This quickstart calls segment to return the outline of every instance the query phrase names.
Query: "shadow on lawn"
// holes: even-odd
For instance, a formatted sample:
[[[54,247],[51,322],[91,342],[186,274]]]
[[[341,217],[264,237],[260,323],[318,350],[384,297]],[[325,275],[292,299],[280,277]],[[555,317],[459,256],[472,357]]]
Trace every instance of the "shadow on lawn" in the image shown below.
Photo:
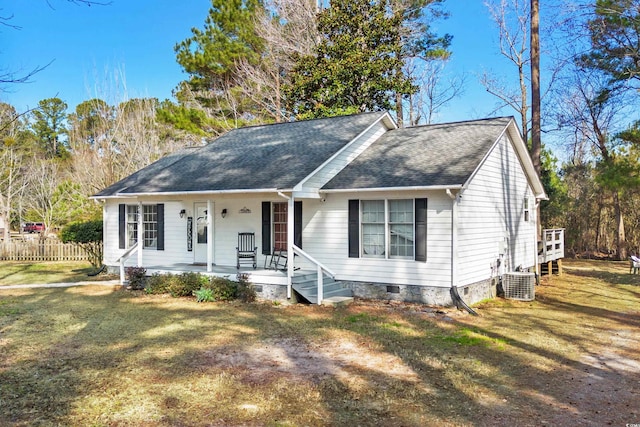
[[[525,305],[484,311],[495,320],[462,317],[457,320],[429,317],[428,313],[395,306],[358,304],[342,309],[297,306],[282,308],[261,304],[200,304],[184,300],[140,295],[123,291],[47,289],[10,297],[18,311],[0,318],[0,342],[6,355],[0,370],[0,424],[85,424],[232,425],[390,425],[419,426],[432,424],[519,425],[539,424],[541,419],[556,425],[589,416],[591,422],[623,420],[594,414],[588,403],[578,407],[567,383],[575,373],[588,371],[602,378],[611,374],[606,367],[596,367],[567,357],[562,344],[586,340],[580,351],[589,352],[601,345],[597,334],[582,334],[579,328],[563,332],[559,325],[564,321],[606,319],[633,329],[640,326],[640,318],[549,296],[532,304],[564,313],[560,321],[547,318],[543,309],[534,312]],[[491,320],[558,341],[558,346],[536,345],[490,324]],[[531,360],[546,359],[563,368],[563,372],[551,372]],[[622,383],[638,379],[621,371],[618,380]],[[381,365],[366,359],[367,354],[380,357]],[[476,339],[465,339],[459,332],[470,331]]]

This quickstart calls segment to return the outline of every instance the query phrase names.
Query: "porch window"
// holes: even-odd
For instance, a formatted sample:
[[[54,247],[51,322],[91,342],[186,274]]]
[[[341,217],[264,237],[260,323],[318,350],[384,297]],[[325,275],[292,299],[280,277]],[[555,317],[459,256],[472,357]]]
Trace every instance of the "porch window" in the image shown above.
[[[143,248],[157,248],[158,224],[157,205],[143,205],[143,233],[144,231],[143,240]]]
[[[138,236],[138,205],[127,205],[127,216],[126,214],[127,222],[127,247],[132,247],[137,242]]]
[[[143,243],[143,248],[158,249],[159,220],[158,222],[158,205],[142,205],[142,211],[143,229],[142,233]],[[138,205],[126,205],[126,235],[127,247],[131,247],[138,242],[139,233],[138,230]]]
[[[287,250],[287,231],[288,209],[288,204],[286,203],[273,203],[273,246],[278,250]]]

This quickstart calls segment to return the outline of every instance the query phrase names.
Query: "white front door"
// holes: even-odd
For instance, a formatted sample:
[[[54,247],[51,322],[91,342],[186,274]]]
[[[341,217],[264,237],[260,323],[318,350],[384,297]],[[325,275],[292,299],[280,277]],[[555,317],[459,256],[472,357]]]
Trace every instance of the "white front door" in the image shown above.
[[[207,222],[209,217],[207,209],[207,203],[195,203],[194,207],[195,217],[195,226],[193,231],[194,235],[193,237],[194,247],[194,262],[200,264],[207,264],[207,246],[208,226]]]

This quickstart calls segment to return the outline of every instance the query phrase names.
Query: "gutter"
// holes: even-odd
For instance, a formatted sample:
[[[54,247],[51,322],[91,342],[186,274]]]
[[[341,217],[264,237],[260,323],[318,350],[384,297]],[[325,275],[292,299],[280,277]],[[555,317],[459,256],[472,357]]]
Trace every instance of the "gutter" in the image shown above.
[[[319,192],[326,193],[335,193],[358,192],[392,191],[404,190],[405,191],[416,191],[439,190],[446,190],[448,195],[452,190],[460,190],[464,187],[461,185],[436,185],[432,186],[417,186],[395,187],[360,188],[340,189],[329,189],[321,188]]]
[[[266,189],[235,189],[231,190],[203,191],[160,192],[127,193],[116,193],[115,195],[105,196],[91,196],[90,198],[100,199],[123,198],[132,198],[146,196],[152,197],[165,196],[177,196],[200,195],[232,194],[261,193],[269,193],[280,192],[279,188],[270,188]]]

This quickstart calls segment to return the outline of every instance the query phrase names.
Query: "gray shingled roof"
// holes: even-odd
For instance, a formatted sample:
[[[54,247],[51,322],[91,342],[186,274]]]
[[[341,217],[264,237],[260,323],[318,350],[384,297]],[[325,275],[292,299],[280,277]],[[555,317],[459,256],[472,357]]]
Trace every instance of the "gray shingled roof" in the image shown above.
[[[397,187],[463,185],[474,171],[512,118],[499,118],[434,125],[420,126],[389,131],[324,186],[326,190],[381,188],[392,188]]]
[[[265,189],[291,189],[338,151],[386,113],[376,112],[350,116],[240,128],[233,130],[211,142],[206,146],[171,161],[157,162],[100,192],[95,197],[123,194],[175,192],[196,192]]]
[[[122,190],[136,185],[138,183],[144,182],[152,178],[171,165],[184,157],[198,150],[198,147],[189,147],[165,156],[155,162],[127,177],[115,183],[96,194],[92,197],[99,197],[110,196],[118,193]]]

